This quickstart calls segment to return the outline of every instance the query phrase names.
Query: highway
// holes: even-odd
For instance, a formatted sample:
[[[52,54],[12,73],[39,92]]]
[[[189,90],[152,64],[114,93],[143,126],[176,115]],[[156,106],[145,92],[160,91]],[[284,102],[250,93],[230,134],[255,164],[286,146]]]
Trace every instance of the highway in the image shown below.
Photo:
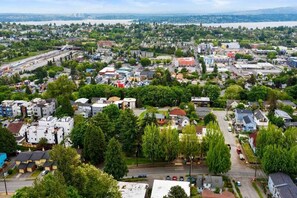
[[[10,63],[5,64],[0,66],[0,71],[3,71],[9,68],[9,71],[5,73],[8,74],[13,74],[18,73],[24,70],[29,71],[34,70],[40,67],[47,65],[48,61],[52,61],[53,59],[58,60],[61,58],[63,58],[68,55],[69,55],[71,51],[66,51],[54,50],[49,52],[35,56],[31,57],[25,59]],[[75,52],[73,51],[72,51],[73,53]]]

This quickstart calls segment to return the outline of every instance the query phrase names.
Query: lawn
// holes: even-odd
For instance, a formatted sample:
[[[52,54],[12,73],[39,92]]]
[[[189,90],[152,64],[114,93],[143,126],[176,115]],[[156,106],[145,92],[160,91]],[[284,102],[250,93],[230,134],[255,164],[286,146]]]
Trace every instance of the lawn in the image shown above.
[[[258,163],[258,159],[257,158],[253,152],[249,144],[249,143],[246,142],[242,144],[242,147],[245,154],[249,163],[252,164],[256,164]]]
[[[15,169],[12,169],[12,173],[7,176],[6,178],[13,178],[17,173],[18,175],[18,171],[17,168],[13,168]]]
[[[127,157],[125,160],[127,165],[136,165],[137,163],[137,159],[133,157]],[[138,164],[152,164],[151,160],[144,158],[138,158]]]
[[[41,170],[35,170],[31,175],[30,177],[33,178],[39,177],[38,176],[41,172]]]

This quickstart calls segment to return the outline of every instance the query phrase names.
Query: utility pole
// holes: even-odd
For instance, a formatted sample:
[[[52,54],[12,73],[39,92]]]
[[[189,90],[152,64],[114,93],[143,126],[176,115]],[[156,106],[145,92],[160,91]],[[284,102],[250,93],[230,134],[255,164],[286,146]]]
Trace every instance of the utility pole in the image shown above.
[[[6,195],[8,195],[7,187],[6,180],[6,173],[3,171],[4,184],[5,186]]]

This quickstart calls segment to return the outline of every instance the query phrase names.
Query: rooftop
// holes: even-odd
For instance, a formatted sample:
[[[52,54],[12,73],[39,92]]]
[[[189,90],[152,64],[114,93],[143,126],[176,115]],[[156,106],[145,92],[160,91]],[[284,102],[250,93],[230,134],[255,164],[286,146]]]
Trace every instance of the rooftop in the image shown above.
[[[278,173],[274,173],[269,175],[269,176],[273,182],[274,186],[279,190],[280,196],[280,197],[287,198],[296,198],[297,196],[297,187],[293,182],[291,178],[287,175],[283,173],[279,172]]]
[[[118,182],[119,191],[121,192],[122,196],[122,198],[144,198],[146,194],[146,192],[148,188],[148,184],[138,183],[122,182]]]
[[[188,196],[190,196],[190,182],[178,181],[159,180],[154,180],[153,187],[151,195],[151,198],[162,198],[167,195],[168,195],[169,191],[170,191],[171,187],[177,186],[177,185],[183,188]]]

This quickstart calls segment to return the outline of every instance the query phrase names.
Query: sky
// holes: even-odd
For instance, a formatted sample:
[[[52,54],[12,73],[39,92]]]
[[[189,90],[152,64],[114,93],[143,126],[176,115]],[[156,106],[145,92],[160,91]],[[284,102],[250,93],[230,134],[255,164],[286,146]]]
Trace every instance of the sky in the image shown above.
[[[57,14],[78,13],[156,13],[160,14],[173,13],[193,13],[198,14],[239,11],[254,10],[260,9],[282,7],[297,7],[297,0],[0,0],[0,13],[53,13]]]

